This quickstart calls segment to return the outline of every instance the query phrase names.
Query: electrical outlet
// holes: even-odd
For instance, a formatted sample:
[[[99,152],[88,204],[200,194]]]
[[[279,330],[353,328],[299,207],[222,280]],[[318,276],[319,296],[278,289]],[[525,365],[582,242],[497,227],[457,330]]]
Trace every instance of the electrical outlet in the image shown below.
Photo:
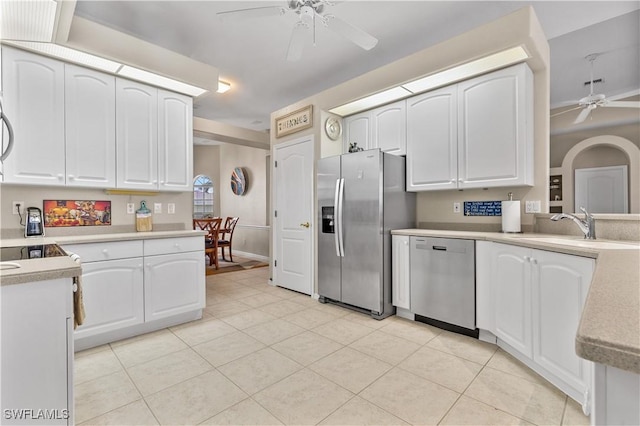
[[[525,202],[525,213],[533,214],[534,213],[540,213],[541,211],[541,202],[538,200],[533,201],[529,200]]]
[[[157,214],[161,214],[162,212],[162,203],[154,203],[154,213]]]
[[[135,207],[134,203],[127,203],[127,214],[134,214],[135,212]]]
[[[13,201],[12,204],[12,214],[17,215],[25,212],[25,205],[24,201]],[[19,207],[19,211],[18,209]]]
[[[453,212],[456,213],[460,213],[461,206],[460,202],[454,202],[453,205]]]
[[[167,213],[170,214],[175,214],[175,203],[168,203],[167,206]]]

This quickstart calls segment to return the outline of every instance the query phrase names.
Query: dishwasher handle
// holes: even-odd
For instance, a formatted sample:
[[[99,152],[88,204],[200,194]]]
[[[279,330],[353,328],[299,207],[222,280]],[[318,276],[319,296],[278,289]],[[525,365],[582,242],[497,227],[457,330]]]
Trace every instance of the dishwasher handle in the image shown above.
[[[443,251],[447,251],[447,247],[445,246],[439,246],[433,245],[432,248],[434,250]]]

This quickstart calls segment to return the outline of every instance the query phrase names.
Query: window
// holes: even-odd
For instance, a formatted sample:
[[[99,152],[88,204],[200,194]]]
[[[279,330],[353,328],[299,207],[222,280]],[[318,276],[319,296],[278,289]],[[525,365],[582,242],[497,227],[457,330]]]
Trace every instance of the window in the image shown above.
[[[194,180],[194,184],[193,188],[194,192],[194,204],[193,217],[195,218],[214,217],[213,184],[212,180],[207,175],[198,175]]]

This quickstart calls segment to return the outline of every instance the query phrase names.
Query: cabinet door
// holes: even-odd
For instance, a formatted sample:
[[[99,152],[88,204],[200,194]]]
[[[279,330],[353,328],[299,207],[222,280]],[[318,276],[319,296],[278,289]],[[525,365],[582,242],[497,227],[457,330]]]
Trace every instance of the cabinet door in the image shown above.
[[[365,150],[369,149],[371,145],[371,111],[367,111],[344,118],[343,122],[344,126],[344,136],[343,140],[344,146],[344,153],[348,152],[350,143],[357,143],[357,146]]]
[[[191,191],[193,180],[193,136],[192,125],[193,117],[192,98],[190,97],[158,89],[158,170],[159,190]]]
[[[158,185],[157,160],[157,126],[158,120],[157,89],[143,84],[116,78],[116,108],[117,184],[118,188],[141,189],[157,189]]]
[[[469,188],[523,185],[533,185],[533,170],[532,83],[531,72],[525,63],[475,78],[458,84],[459,97],[458,105],[458,175],[460,188]]]
[[[533,274],[533,315],[534,361],[565,382],[575,390],[574,398],[582,399],[585,389],[590,388],[590,363],[578,357],[575,352],[575,338],[594,269],[594,259],[544,251],[534,250],[532,257],[534,265]]]
[[[494,292],[495,314],[495,332],[496,336],[518,351],[530,358],[532,357],[532,340],[531,329],[532,325],[531,312],[531,269],[529,260],[531,256],[531,250],[519,247],[500,244],[495,244],[492,259],[492,272]]]
[[[73,400],[68,398],[72,395],[73,372],[68,370],[73,358],[73,345],[69,343],[70,337],[69,320],[73,320],[72,301],[72,279],[61,279],[35,282],[1,287],[1,322],[1,394],[2,424],[57,425],[73,424],[72,418]],[[47,410],[52,417],[24,418],[20,421],[7,410],[34,409],[34,417],[38,409]]]
[[[397,102],[374,109],[371,113],[372,128],[370,148],[379,148],[384,152],[396,155],[406,155],[406,100]]]
[[[4,163],[4,182],[33,184],[38,185],[65,185],[65,142],[64,119],[64,67],[63,62],[2,46],[2,74],[4,93],[3,109],[13,125],[15,143],[12,151]]]
[[[83,263],[83,273],[82,277],[83,295],[86,317],[85,322],[74,331],[75,338],[81,338],[144,323],[143,296],[143,258],[138,258],[88,263]]]
[[[456,91],[455,86],[441,89],[408,99],[407,104],[407,191],[415,191],[453,189],[457,187],[457,150]]]
[[[116,187],[116,180],[115,157],[116,153],[115,138],[115,77],[103,73],[69,64],[65,64],[65,104],[66,148],[66,182],[68,186],[111,188]]]
[[[203,251],[145,257],[144,301],[145,311],[145,321],[150,321],[200,309],[205,308],[205,257]]]
[[[392,305],[409,310],[410,308],[410,263],[409,236],[399,235],[392,235]]]

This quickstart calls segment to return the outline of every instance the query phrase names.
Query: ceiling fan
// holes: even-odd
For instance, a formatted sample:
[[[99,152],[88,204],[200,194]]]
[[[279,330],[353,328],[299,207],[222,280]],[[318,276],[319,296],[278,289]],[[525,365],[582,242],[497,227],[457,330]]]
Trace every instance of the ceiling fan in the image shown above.
[[[582,109],[573,124],[578,124],[583,122],[588,118],[592,111],[599,107],[613,107],[636,108],[640,108],[640,102],[632,101],[609,101],[604,94],[594,94],[593,88],[594,84],[593,71],[593,66],[600,53],[594,53],[586,56],[585,59],[589,61],[591,65],[590,78],[590,93],[588,96],[581,98],[578,102],[578,106],[558,113],[551,116],[554,117],[574,110]]]
[[[222,19],[235,17],[240,18],[248,18],[284,15],[288,12],[292,12],[298,15],[299,19],[293,29],[288,47],[287,60],[293,62],[299,60],[302,54],[305,41],[311,31],[315,45],[316,21],[344,37],[365,50],[371,50],[379,41],[374,37],[361,29],[344,21],[332,14],[323,14],[325,6],[333,6],[333,3],[327,0],[288,0],[285,6],[269,6],[228,11],[216,13]]]

